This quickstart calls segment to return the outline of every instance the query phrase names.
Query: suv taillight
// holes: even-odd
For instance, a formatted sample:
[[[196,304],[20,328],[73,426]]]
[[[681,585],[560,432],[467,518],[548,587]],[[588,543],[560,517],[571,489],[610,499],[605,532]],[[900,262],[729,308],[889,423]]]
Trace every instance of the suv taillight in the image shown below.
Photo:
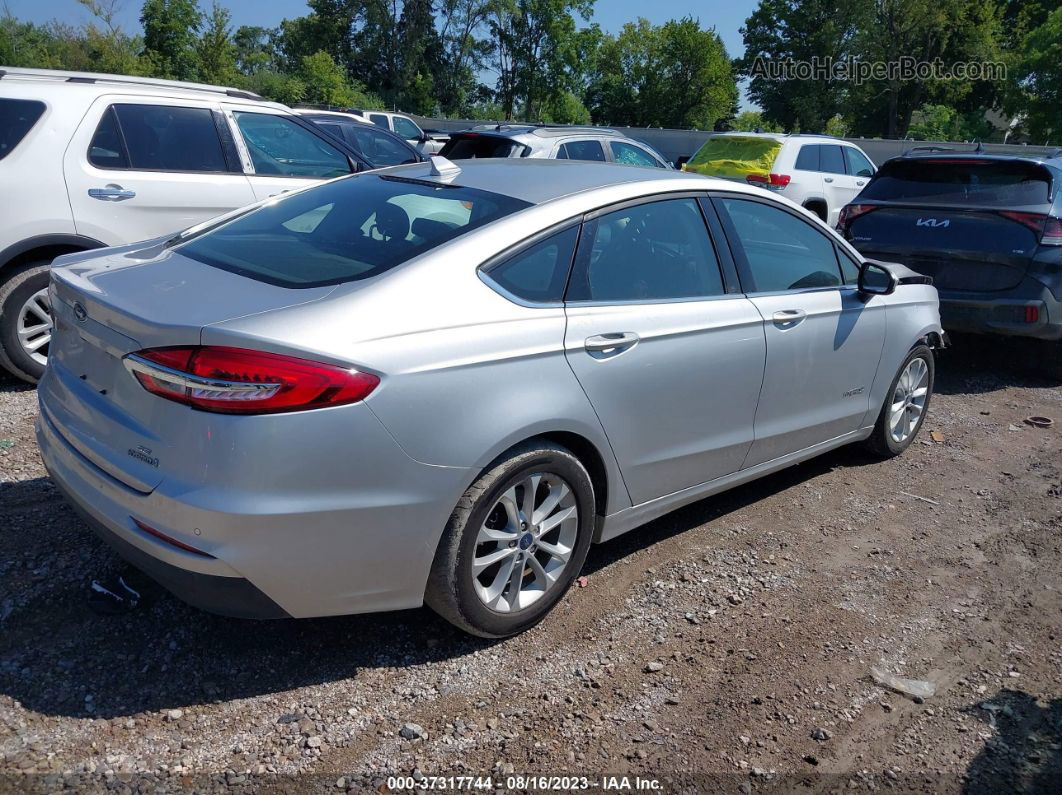
[[[836,229],[843,234],[847,231],[848,226],[857,218],[876,209],[877,205],[853,204],[843,206],[839,213]]]
[[[1014,211],[999,211],[999,215],[1022,224],[1033,231],[1036,235],[1041,245],[1062,245],[1062,220],[1056,217],[1038,213],[1034,213]]]
[[[775,190],[785,188],[791,181],[791,175],[770,173],[772,174],[750,174],[746,176],[746,181],[750,184]]]
[[[348,404],[364,400],[381,381],[377,375],[303,359],[258,351],[223,347],[190,346],[149,349],[126,355],[124,364],[146,390],[156,395],[204,411],[235,414],[262,414],[295,411]]]

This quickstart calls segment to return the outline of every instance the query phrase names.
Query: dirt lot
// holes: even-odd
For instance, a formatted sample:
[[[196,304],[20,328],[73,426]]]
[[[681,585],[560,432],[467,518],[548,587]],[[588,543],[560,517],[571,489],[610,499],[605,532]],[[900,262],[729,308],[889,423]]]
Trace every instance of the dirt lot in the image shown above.
[[[976,793],[1062,790],[1062,387],[1004,370],[1009,353],[962,341],[939,362],[938,388],[922,438],[902,457],[883,463],[847,449],[688,508],[590,552],[587,586],[574,589],[546,623],[517,639],[494,643],[464,637],[426,611],[324,620],[251,623],[205,615],[148,586],[144,605],[124,617],[98,617],[85,605],[90,581],[124,567],[75,517],[50,486],[32,440],[36,394],[7,380],[0,389],[0,789],[265,789],[333,792],[386,787],[388,775],[415,776],[424,787],[441,785],[432,776],[493,776],[492,786],[504,790],[508,774],[586,775],[593,790],[606,773],[656,779],[663,791],[964,791]],[[882,689],[867,676],[872,666],[935,683],[938,692],[923,703]],[[1033,429],[1021,421],[1034,413],[1056,418],[1054,430]]]

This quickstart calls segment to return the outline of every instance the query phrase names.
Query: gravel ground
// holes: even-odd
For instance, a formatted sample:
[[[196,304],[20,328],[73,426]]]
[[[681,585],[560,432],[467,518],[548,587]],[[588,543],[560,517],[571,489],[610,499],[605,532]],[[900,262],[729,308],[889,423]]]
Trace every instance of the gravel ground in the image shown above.
[[[585,775],[592,790],[639,775],[667,792],[888,791],[1001,793],[1062,791],[1062,388],[1005,369],[1008,350],[963,341],[939,362],[938,389],[921,439],[903,457],[882,463],[848,448],[672,514],[591,552],[584,587],[576,587],[542,625],[518,638],[496,643],[464,637],[426,610],[334,619],[251,623],[203,614],[147,583],[143,605],[123,617],[97,617],[85,604],[91,580],[126,568],[64,505],[43,471],[34,443],[35,393],[7,379],[0,388],[0,790],[221,791],[386,791],[389,776],[405,776],[427,789],[464,783],[490,789],[536,789],[520,775]],[[935,695],[917,700],[879,687],[868,674],[872,667],[936,684]],[[1055,418],[1055,428],[1041,431],[1021,422],[1034,413]],[[435,775],[483,777],[471,782],[434,780]]]

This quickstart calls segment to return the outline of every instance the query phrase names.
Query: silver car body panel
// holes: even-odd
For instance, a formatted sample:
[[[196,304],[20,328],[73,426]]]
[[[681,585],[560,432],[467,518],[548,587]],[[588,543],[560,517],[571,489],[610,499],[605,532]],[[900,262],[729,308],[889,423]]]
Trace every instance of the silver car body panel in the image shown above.
[[[669,510],[868,434],[898,366],[916,341],[940,330],[934,288],[914,283],[855,307],[851,289],[800,294],[811,309],[804,339],[789,334],[773,345],[770,297],[734,294],[708,300],[622,305],[539,306],[512,301],[480,278],[478,266],[537,233],[615,203],[661,193],[718,190],[753,193],[757,190],[688,174],[611,165],[529,160],[471,160],[455,176],[431,178],[425,163],[388,170],[420,179],[440,179],[525,199],[534,205],[468,233],[374,278],[321,288],[284,289],[213,268],[153,244],[79,255],[52,272],[58,324],[49,367],[40,385],[41,419],[38,434],[45,463],[62,490],[100,525],[154,558],[188,571],[249,581],[291,616],[331,615],[419,606],[439,538],[462,493],[490,463],[514,445],[533,436],[577,437],[597,453],[608,489],[597,534],[609,539]],[[183,344],[238,346],[350,366],[382,376],[380,386],[362,403],[290,414],[239,416],[199,412],[147,393],[121,365],[121,356],[147,346]],[[625,331],[638,334],[638,344],[613,356],[595,357],[584,346],[588,336]],[[807,369],[817,356],[834,356],[816,388],[831,398],[819,407]],[[135,519],[214,557],[195,556],[139,530]],[[850,399],[832,395],[854,379],[866,389]],[[791,407],[774,400],[779,391],[800,397]],[[787,363],[776,374],[771,357]]]

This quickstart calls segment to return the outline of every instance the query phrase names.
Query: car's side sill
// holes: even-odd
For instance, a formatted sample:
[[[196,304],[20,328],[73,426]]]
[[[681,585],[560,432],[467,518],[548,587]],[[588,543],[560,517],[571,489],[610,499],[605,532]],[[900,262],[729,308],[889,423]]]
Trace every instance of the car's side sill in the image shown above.
[[[825,441],[804,449],[704,483],[619,511],[606,517],[599,530],[595,542],[607,541],[681,507],[801,462],[841,446],[868,438],[874,427],[870,426]]]

